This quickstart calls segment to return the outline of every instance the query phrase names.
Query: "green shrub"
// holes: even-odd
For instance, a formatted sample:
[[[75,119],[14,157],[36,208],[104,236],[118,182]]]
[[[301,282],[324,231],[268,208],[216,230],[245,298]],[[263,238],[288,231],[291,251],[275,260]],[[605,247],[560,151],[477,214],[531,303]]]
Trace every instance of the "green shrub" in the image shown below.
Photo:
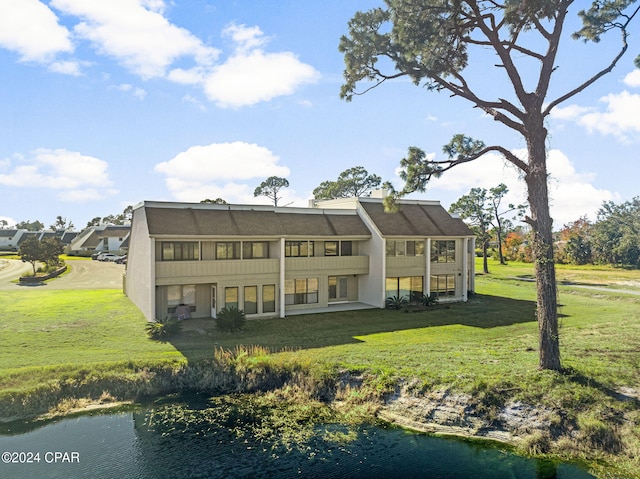
[[[223,307],[218,313],[215,321],[217,329],[227,332],[232,332],[244,330],[246,323],[246,316],[243,310],[239,310],[236,306]]]
[[[400,296],[402,297],[395,296],[391,296],[386,299],[386,305],[387,309],[394,309],[399,310],[405,308],[408,304],[408,300],[406,296]]]
[[[424,306],[428,307],[437,305],[438,304],[438,300],[437,296],[433,293],[432,294],[428,296],[423,294],[420,298],[420,303]]]
[[[167,318],[153,322],[149,322],[146,326],[146,330],[149,337],[154,340],[162,341],[166,341],[168,338],[177,334],[182,330],[182,322],[177,319],[167,317]]]

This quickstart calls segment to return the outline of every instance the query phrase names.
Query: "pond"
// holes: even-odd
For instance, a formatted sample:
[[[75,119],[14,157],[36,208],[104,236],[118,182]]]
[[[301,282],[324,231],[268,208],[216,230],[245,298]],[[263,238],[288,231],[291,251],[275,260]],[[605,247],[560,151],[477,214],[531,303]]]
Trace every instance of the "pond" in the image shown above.
[[[309,429],[303,425],[300,434],[276,427],[267,432],[261,423],[229,407],[215,408],[165,404],[137,408],[133,411],[87,415],[61,420],[30,431],[16,430],[16,425],[6,426],[0,436],[0,478],[133,478],[137,479],[182,478],[381,478],[484,479],[516,478],[521,479],[585,479],[595,477],[574,465],[524,458],[491,444],[437,437],[413,433],[395,427],[373,426],[314,425]]]

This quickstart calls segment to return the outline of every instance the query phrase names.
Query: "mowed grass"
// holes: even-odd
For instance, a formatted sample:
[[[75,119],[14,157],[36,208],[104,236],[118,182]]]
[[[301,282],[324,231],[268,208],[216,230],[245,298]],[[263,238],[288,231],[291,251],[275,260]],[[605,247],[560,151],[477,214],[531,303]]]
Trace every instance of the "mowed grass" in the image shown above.
[[[166,344],[149,340],[144,329],[146,323],[141,314],[121,292],[116,290],[61,291],[33,289],[16,291],[0,291],[0,304],[5,304],[0,326],[0,389],[26,388],[55,379],[60,372],[83,368],[196,360],[210,358],[215,347],[263,346],[285,358],[327,364],[339,368],[377,373],[390,378],[416,378],[428,386],[442,385],[469,391],[486,384],[520,388],[526,396],[540,394],[538,382],[549,375],[538,371],[537,326],[535,319],[535,283],[513,279],[534,273],[531,265],[516,263],[503,266],[491,262],[491,274],[476,277],[476,294],[465,304],[442,304],[422,312],[371,310],[318,314],[249,321],[245,332],[220,334],[209,320],[191,320],[195,328],[190,328]],[[576,373],[579,377],[612,391],[623,387],[640,388],[640,296],[560,285],[561,321],[560,334],[563,365]],[[609,272],[618,281],[618,269],[597,270],[598,284],[606,286]],[[640,271],[623,271],[627,282],[640,279]],[[572,274],[589,275],[590,268],[574,268]]]
[[[640,392],[640,296],[635,285],[640,281],[640,271],[587,267],[559,267],[560,337],[563,374],[538,370],[538,328],[535,316],[535,283],[527,280],[533,276],[533,265],[514,263],[504,266],[490,262],[491,274],[476,276],[476,292],[467,303],[440,304],[421,312],[388,311],[379,309],[293,316],[282,319],[249,320],[245,332],[219,333],[211,320],[187,320],[185,330],[165,344],[147,338],[144,317],[120,290],[59,291],[34,288],[0,292],[0,400],[57,388],[58,383],[70,377],[79,384],[84,377],[136,378],[145,382],[147,369],[213,357],[214,349],[260,346],[270,349],[273,363],[306,365],[312,374],[348,370],[367,378],[367,387],[389,392],[403,382],[423,391],[446,390],[468,393],[491,413],[491,407],[514,400],[561,412],[557,422],[579,430],[581,435],[558,449],[591,461],[602,459],[601,473],[614,462],[623,475],[602,474],[602,477],[640,477],[640,411],[637,397]]]
[[[60,375],[74,372],[80,369],[107,367],[116,367],[120,364],[181,359],[182,355],[170,345],[149,341],[144,330],[146,321],[142,315],[119,290],[83,290],[71,291],[30,288],[17,291],[0,291],[0,301],[3,310],[0,329],[0,390],[13,389],[21,390],[57,379]]]

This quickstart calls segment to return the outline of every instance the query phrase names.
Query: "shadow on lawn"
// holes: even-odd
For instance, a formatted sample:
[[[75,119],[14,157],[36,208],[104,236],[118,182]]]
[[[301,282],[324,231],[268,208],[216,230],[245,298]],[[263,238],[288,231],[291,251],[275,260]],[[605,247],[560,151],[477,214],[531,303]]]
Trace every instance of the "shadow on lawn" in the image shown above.
[[[535,302],[476,294],[466,303],[441,304],[418,312],[407,312],[394,310],[374,309],[291,316],[286,318],[248,320],[245,331],[233,333],[218,332],[212,319],[190,319],[185,321],[183,332],[168,341],[190,361],[211,357],[215,347],[233,348],[239,345],[250,346],[262,346],[274,351],[305,349],[360,343],[357,337],[411,329],[460,325],[478,328],[494,328],[535,321]]]

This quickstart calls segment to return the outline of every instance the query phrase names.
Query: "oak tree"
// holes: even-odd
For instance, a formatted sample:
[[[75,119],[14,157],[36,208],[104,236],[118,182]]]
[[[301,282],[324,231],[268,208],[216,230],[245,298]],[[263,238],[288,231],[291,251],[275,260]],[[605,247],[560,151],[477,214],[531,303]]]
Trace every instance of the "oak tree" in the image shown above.
[[[405,77],[430,91],[442,91],[466,101],[521,137],[527,149],[527,158],[520,158],[504,145],[490,144],[463,134],[457,135],[442,149],[448,158],[441,160],[428,158],[419,148],[410,148],[408,157],[403,161],[405,185],[401,191],[394,191],[387,205],[393,207],[393,199],[414,191],[424,191],[429,180],[461,164],[473,161],[489,153],[497,153],[520,170],[527,187],[530,216],[526,218],[533,232],[533,249],[537,287],[537,316],[539,328],[539,365],[541,369],[561,370],[559,343],[556,282],[553,252],[552,219],[549,212],[547,154],[548,133],[545,122],[554,108],[583,91],[612,70],[627,50],[628,27],[638,11],[635,0],[593,0],[589,8],[578,12],[584,26],[573,38],[597,42],[605,33],[620,33],[620,47],[608,61],[587,78],[570,78],[571,85],[554,85],[554,91],[564,90],[559,95],[549,99],[551,81],[558,68],[557,54],[565,39],[563,32],[570,10],[586,3],[573,0],[386,0],[386,7],[356,13],[349,23],[349,34],[341,38],[339,49],[344,53],[345,69],[341,97],[347,100],[378,86],[391,79]],[[478,79],[466,74],[464,69],[472,63],[483,67],[483,77]],[[362,81],[369,82],[364,91],[356,91]],[[482,85],[501,85],[488,90]],[[536,66],[525,71],[523,65],[530,67],[533,62]],[[496,55],[490,59],[487,50]]]
[[[27,262],[31,264],[33,269],[33,274],[35,277],[36,271],[36,266],[37,262],[41,260],[41,248],[40,241],[35,237],[29,237],[21,243],[19,249],[18,254],[23,262]]]

